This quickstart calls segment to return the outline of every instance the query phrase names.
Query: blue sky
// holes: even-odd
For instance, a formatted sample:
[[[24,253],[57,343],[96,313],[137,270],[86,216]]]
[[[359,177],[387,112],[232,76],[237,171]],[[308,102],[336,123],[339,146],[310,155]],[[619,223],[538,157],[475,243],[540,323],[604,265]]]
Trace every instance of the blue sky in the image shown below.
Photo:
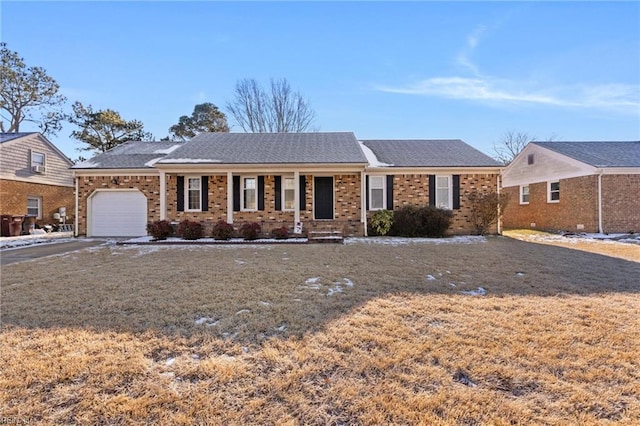
[[[212,102],[223,110],[232,97],[236,80],[252,77],[266,85],[270,78],[285,78],[311,102],[321,131],[353,131],[359,139],[392,138],[461,139],[491,156],[494,144],[507,131],[525,132],[542,140],[640,140],[640,2],[185,2],[1,2],[1,38],[30,65],[42,66],[57,80],[70,105],[76,99],[97,109],[113,108],[125,118],[141,120],[157,139],[165,136],[181,115],[189,115],[197,103]],[[77,158],[79,143],[68,137],[74,127],[68,123],[52,141],[70,157]],[[229,116],[232,131],[242,131]]]

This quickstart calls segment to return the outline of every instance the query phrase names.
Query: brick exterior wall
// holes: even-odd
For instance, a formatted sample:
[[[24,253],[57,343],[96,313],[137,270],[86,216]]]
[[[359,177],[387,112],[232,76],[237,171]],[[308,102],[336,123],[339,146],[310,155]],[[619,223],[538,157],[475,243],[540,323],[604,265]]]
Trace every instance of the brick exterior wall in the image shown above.
[[[60,222],[53,219],[53,214],[58,212],[60,207],[65,207],[67,216],[66,223],[73,223],[74,218],[75,206],[74,187],[41,184],[9,180],[0,180],[0,214],[5,215],[26,215],[27,211],[27,196],[41,197],[42,218],[35,221],[38,225],[51,224],[56,224]]]
[[[147,199],[147,221],[151,222],[159,220],[160,216],[160,180],[158,176],[138,176],[116,175],[108,176],[87,176],[78,178],[78,235],[86,235],[87,231],[87,199],[98,189],[137,189],[143,193]],[[117,185],[111,182],[114,177],[118,181]]]
[[[640,232],[640,174],[629,174],[625,175],[603,175],[602,180],[603,204],[604,208],[603,213],[603,228],[605,232],[612,233],[623,233],[632,231],[636,233]]]
[[[471,221],[472,206],[468,200],[468,195],[475,192],[488,193],[497,191],[497,174],[460,174],[460,209],[453,210],[453,221],[448,233],[452,235],[466,235],[475,233],[475,227]],[[393,201],[394,210],[406,205],[413,205],[424,206],[429,205],[429,174],[403,174],[394,176]],[[496,223],[488,233],[495,233],[499,231]],[[368,221],[375,212],[370,211],[367,213]]]
[[[503,190],[511,195],[511,201],[505,210],[503,223],[506,229],[529,228],[535,223],[535,228],[542,230],[579,232],[598,232],[598,176],[587,176],[560,180],[560,203],[547,203],[547,182],[529,184],[530,200],[528,205],[519,205],[519,187],[510,187]],[[603,209],[603,231],[608,233],[637,232],[640,228],[640,175],[602,175]]]

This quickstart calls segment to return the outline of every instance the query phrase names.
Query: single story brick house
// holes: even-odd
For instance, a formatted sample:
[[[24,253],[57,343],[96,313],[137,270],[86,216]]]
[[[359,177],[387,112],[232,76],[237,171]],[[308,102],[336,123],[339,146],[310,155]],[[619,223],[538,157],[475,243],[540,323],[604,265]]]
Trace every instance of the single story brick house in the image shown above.
[[[640,141],[627,142],[530,142],[503,171],[503,192],[510,194],[511,201],[504,211],[503,222],[504,228],[532,228],[557,231],[614,233],[640,232]]]
[[[69,169],[73,164],[57,147],[44,136],[36,131],[27,133],[0,133],[0,213],[5,221],[26,217],[24,232],[28,231],[27,227],[32,225],[57,224],[65,220],[72,224],[75,202],[73,172]],[[2,236],[7,233],[4,225]]]
[[[460,140],[358,140],[352,132],[312,133],[202,133],[186,142],[161,141],[155,142],[131,141],[73,167],[77,192],[76,214],[78,235],[95,236],[145,236],[147,223],[158,220],[177,222],[187,219],[203,223],[207,231],[220,219],[237,227],[246,222],[259,222],[265,232],[280,226],[301,226],[304,232],[316,230],[333,230],[348,235],[366,235],[368,217],[378,209],[394,209],[406,204],[436,205],[454,210],[454,222],[450,229],[450,234],[468,234],[473,232],[467,195],[479,191],[486,192],[497,191],[500,164]]]

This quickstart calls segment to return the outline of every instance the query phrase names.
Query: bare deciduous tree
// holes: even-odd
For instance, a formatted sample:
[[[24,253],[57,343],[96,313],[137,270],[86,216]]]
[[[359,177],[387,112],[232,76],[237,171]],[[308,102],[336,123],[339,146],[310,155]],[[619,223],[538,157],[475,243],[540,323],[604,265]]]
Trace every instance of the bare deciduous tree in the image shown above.
[[[272,79],[270,83],[270,91],[264,90],[255,79],[244,79],[236,82],[235,98],[232,102],[228,102],[226,108],[245,132],[294,132],[315,131],[314,121],[316,115],[309,104],[299,92],[294,92],[286,79],[276,80]]]
[[[525,132],[517,132],[510,130],[503,135],[498,142],[494,143],[495,159],[500,162],[506,165],[510,163],[527,144],[536,138]]]

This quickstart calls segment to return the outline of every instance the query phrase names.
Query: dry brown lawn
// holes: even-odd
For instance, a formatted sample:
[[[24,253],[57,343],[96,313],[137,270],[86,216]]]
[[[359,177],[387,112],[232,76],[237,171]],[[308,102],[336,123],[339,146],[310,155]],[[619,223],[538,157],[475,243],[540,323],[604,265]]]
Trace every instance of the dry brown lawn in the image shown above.
[[[388,245],[377,244],[234,246],[104,246],[2,268],[0,355],[0,418],[48,424],[354,424],[497,425],[520,424],[640,424],[640,263],[592,253],[498,237],[468,243]]]

